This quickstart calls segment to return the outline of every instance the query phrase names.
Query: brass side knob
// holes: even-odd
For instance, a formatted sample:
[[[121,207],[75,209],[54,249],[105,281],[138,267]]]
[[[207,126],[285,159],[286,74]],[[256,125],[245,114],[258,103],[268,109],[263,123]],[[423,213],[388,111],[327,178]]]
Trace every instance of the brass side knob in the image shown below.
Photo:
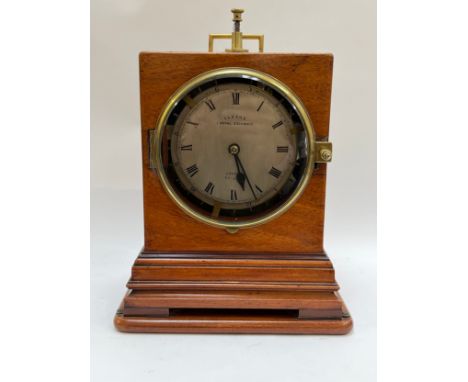
[[[315,162],[318,163],[326,163],[331,162],[332,158],[332,144],[331,142],[323,141],[319,141],[315,142]]]

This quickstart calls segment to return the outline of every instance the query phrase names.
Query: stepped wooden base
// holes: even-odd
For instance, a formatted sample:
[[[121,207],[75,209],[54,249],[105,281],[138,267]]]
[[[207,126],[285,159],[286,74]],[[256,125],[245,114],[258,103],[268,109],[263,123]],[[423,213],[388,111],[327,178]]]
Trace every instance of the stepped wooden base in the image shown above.
[[[115,317],[114,324],[120,331],[129,332],[168,333],[267,333],[290,334],[346,334],[352,329],[352,320],[338,293],[309,292],[233,291],[202,291],[194,292],[172,291],[145,291],[130,291],[123,301]]]
[[[114,323],[118,330],[126,332],[171,333],[268,333],[291,334],[345,334],[352,329],[352,320],[339,294],[332,265],[325,253],[303,256],[291,256],[287,259],[267,256],[260,256],[256,258],[210,256],[205,254],[203,259],[191,255],[174,257],[167,254],[154,254],[141,253],[132,269],[132,276],[127,285],[129,289],[115,317]]]
[[[269,314],[255,311],[237,311],[237,314],[227,311],[219,311],[200,310],[196,311],[177,312],[167,317],[152,317],[124,316],[120,311],[116,314],[114,322],[119,331],[128,332],[161,333],[218,333],[271,334],[346,334],[352,329],[352,320],[347,313],[340,319],[298,319],[293,313],[289,314],[282,312],[273,311]]]

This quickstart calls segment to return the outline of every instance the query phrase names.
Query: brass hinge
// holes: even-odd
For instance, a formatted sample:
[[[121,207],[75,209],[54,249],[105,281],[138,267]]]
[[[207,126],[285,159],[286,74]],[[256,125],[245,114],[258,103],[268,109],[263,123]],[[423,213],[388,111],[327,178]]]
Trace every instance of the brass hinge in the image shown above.
[[[148,144],[149,150],[148,148],[149,162],[149,168],[154,170],[157,166],[156,165],[156,133],[155,129],[150,129],[152,130],[148,130]]]
[[[332,158],[332,143],[330,142],[322,141],[318,141],[316,142],[315,143],[315,163],[326,163],[331,162]]]

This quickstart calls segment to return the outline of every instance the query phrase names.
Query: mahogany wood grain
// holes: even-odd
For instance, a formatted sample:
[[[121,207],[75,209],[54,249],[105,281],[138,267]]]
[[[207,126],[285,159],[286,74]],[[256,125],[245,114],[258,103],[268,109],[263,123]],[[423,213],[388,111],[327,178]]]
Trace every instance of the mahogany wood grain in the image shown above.
[[[225,253],[222,258],[218,257],[211,258],[207,257],[184,258],[147,257],[147,253],[142,252],[136,260],[132,269],[132,276],[127,286],[131,289],[139,290],[158,289],[198,289],[205,289],[214,288],[218,290],[234,289],[245,290],[296,290],[336,291],[338,287],[335,280],[335,275],[332,263],[323,252],[316,260],[312,255],[310,259],[276,259],[274,254],[270,254],[266,257],[260,259],[240,258],[233,257]]]
[[[212,281],[273,281],[310,282],[329,283],[334,282],[334,270],[327,268],[318,268],[270,267],[266,266],[260,267],[220,267],[212,266],[208,267],[166,266],[135,266],[132,270],[132,281],[139,281],[155,280],[168,281],[178,280],[193,281],[202,281],[208,279]]]
[[[326,291],[331,292],[338,291],[340,286],[335,282],[329,283],[307,282],[248,282],[244,281],[240,282],[212,281],[161,281],[157,280],[141,281],[130,280],[127,284],[127,288],[134,290],[217,290],[221,291],[226,290],[248,290],[271,291]]]
[[[198,259],[202,260],[209,259],[220,259],[257,260],[308,260],[329,261],[328,257],[324,252],[316,253],[294,253],[284,252],[280,253],[272,252],[254,252],[254,253],[246,251],[230,251],[202,252],[198,251],[170,252],[148,251],[143,250],[139,255],[139,258],[144,259]]]
[[[131,277],[127,285],[129,289],[114,319],[115,327],[124,332],[173,333],[272,333],[345,334],[351,330],[352,321],[339,294],[333,266],[323,248],[323,232],[326,177],[326,164],[318,165],[304,193],[291,209],[277,219],[264,225],[233,234],[197,222],[179,210],[164,191],[155,172],[149,169],[148,146],[148,131],[155,128],[157,119],[166,101],[177,88],[196,75],[212,69],[232,66],[252,68],[271,74],[291,87],[303,101],[312,119],[318,139],[326,139],[328,135],[333,57],[327,54],[265,54],[141,53],[140,58],[140,78],[144,203],[144,248],[133,265]]]
[[[148,130],[155,128],[158,117],[168,98],[183,84],[198,74],[216,68],[234,66],[256,69],[272,75],[287,84],[301,98],[311,117],[318,138],[328,138],[333,56],[328,54],[234,54],[212,53],[140,53],[140,81],[143,169],[145,236],[145,250],[173,252],[196,251],[206,252],[217,251],[257,253],[261,252],[288,253],[316,253],[323,252],[323,232],[326,164],[319,165],[303,195],[291,209],[279,218],[268,224],[230,234],[224,230],[199,223],[176,207],[162,188],[157,176],[149,167]]]
[[[140,255],[135,261],[134,266],[161,266],[200,267],[208,266],[225,267],[260,267],[267,266],[271,268],[295,267],[306,268],[328,268],[333,269],[332,264],[327,257],[320,260],[277,259],[275,255],[269,255],[273,258],[265,259],[245,259],[233,258],[229,255],[225,254],[223,258],[147,258]]]
[[[342,303],[334,293],[283,291],[276,292],[266,291],[227,291],[223,292],[219,291],[133,291],[124,299],[124,314],[127,308],[144,308],[157,309],[169,308],[173,309],[180,308],[196,309],[194,308],[215,309],[287,309],[291,310],[306,309],[311,311],[320,310],[336,310],[340,314],[335,318],[341,318],[342,314]]]
[[[145,316],[145,317],[132,316],[126,317],[121,312],[117,313],[114,319],[114,323],[117,328],[124,332],[153,333],[229,333],[246,334],[250,333],[259,334],[329,334],[336,335],[349,333],[352,328],[352,321],[345,309],[342,319],[334,319],[325,318],[317,319],[298,319],[295,313],[288,314],[283,312],[259,313],[255,311],[250,312],[234,313],[227,311],[180,312],[166,318]]]
[[[125,309],[125,314],[128,316],[140,316],[163,317],[169,317],[170,312],[169,308],[151,308],[146,306],[142,307],[134,306],[129,306],[128,303]]]

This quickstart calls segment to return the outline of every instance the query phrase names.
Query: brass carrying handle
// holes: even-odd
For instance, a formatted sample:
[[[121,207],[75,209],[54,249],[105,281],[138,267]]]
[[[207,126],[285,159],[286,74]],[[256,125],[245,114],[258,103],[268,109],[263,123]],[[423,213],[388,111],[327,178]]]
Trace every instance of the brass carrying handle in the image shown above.
[[[248,52],[248,50],[243,48],[243,40],[258,40],[259,50],[262,53],[264,50],[264,35],[258,35],[248,34],[244,35],[240,30],[240,23],[242,20],[242,13],[245,11],[241,9],[232,9],[234,26],[233,32],[230,34],[209,34],[209,44],[208,51],[213,52],[214,39],[231,39],[231,49],[226,49],[226,52]]]
[[[213,53],[214,49],[214,40],[219,40],[223,39],[227,40],[231,40],[231,49],[226,49],[226,52],[248,52],[248,49],[243,49],[242,42],[244,40],[258,40],[258,51],[263,54],[264,50],[264,35],[255,35],[249,34],[245,35],[240,32],[233,32],[232,34],[209,34],[209,44],[208,51]],[[240,33],[240,36],[235,36],[236,33]],[[238,40],[242,41],[239,45]]]

